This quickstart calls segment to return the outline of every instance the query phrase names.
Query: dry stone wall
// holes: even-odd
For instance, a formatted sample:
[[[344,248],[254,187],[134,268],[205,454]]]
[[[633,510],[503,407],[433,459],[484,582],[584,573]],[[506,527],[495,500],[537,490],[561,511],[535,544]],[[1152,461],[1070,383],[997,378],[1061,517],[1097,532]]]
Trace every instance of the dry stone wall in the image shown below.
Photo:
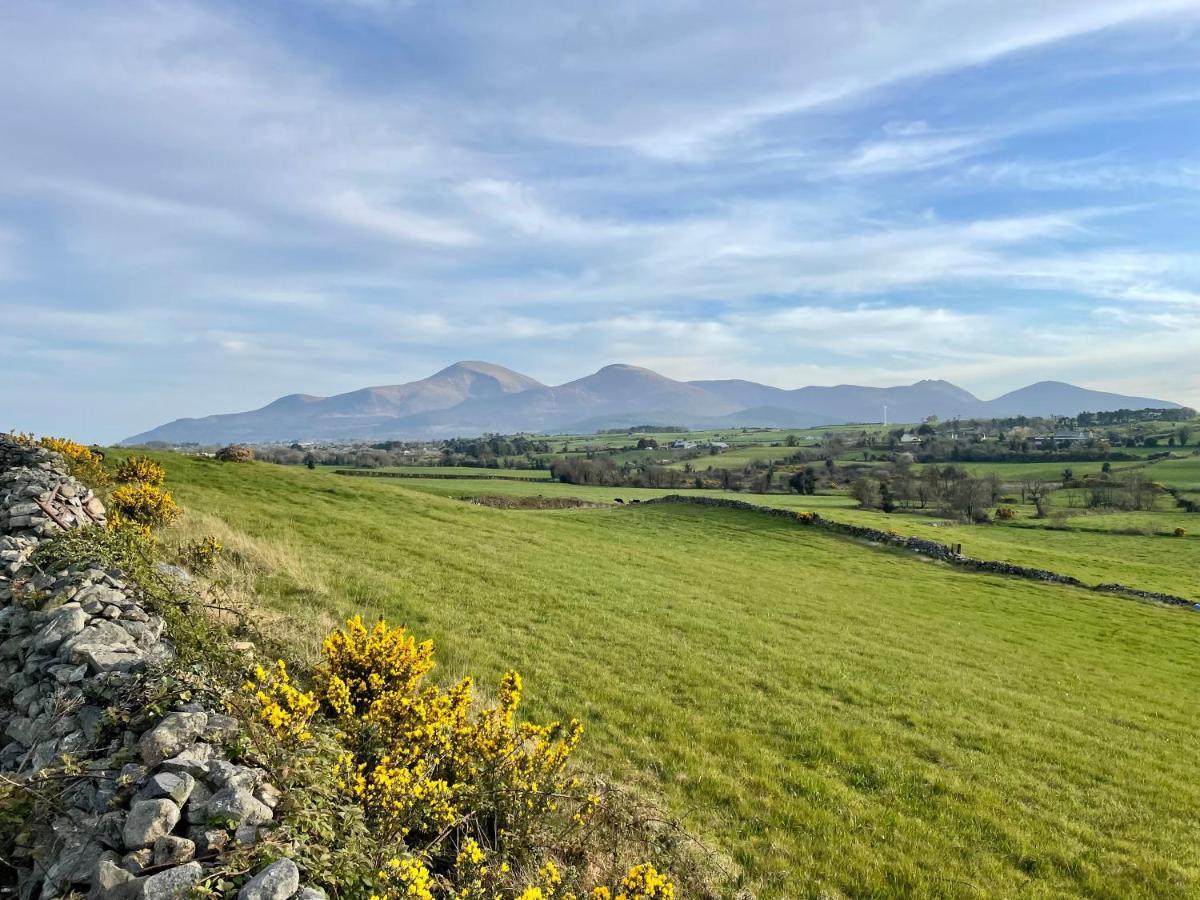
[[[59,455],[0,436],[0,775],[7,784],[46,795],[45,784],[53,784],[56,797],[50,816],[30,823],[8,874],[22,900],[84,894],[100,900],[180,897],[220,870],[226,852],[257,843],[274,821],[279,796],[261,769],[232,762],[224,748],[238,732],[238,722],[216,710],[181,701],[163,715],[152,716],[139,706],[140,688],[175,655],[161,615],[150,609],[122,572],[87,566],[44,572],[30,558],[37,545],[64,529],[104,522],[104,507],[88,488],[71,477]],[[238,900],[316,900],[322,893],[301,887],[301,873],[290,859],[274,861],[241,888]]]

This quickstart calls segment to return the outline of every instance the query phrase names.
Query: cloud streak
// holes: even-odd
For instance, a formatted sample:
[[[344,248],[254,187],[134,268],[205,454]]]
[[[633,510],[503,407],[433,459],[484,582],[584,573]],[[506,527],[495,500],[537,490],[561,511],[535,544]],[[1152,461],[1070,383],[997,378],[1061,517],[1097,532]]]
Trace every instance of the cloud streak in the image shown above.
[[[302,17],[286,6],[137,0],[80,6],[50,1],[12,11],[0,36],[0,310],[15,349],[0,360],[0,379],[19,388],[0,399],[1,425],[73,432],[70,377],[43,362],[96,354],[94,435],[113,438],[177,415],[224,411],[297,390],[323,393],[420,377],[458,357],[492,358],[552,382],[618,358],[688,377],[756,375],[784,384],[949,377],[987,395],[1021,377],[1061,377],[1119,389],[1117,373],[1145,392],[1200,404],[1199,386],[1179,377],[1096,363],[1155,341],[1173,360],[1200,341],[1200,270],[1187,237],[1200,226],[1186,196],[1197,188],[1200,97],[1193,86],[1200,6],[1194,2],[952,3],[910,10],[882,3],[755,4],[748,8],[621,2],[589,11],[529,0],[519,17],[491,4],[309,2]]]

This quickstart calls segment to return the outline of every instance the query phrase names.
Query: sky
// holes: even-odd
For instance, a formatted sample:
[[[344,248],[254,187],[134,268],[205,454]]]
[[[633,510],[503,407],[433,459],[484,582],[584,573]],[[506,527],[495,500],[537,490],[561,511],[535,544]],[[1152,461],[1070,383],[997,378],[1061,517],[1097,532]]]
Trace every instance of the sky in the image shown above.
[[[556,385],[620,361],[679,378],[745,377],[783,387],[841,383],[888,385],[944,377],[986,399],[1042,378],[1200,405],[1200,0],[984,0],[747,2],[460,2],[293,0],[229,2],[46,2],[6,4],[0,31],[0,427],[110,442],[178,417],[253,409],[293,391],[322,395],[421,378],[459,359],[487,359]]]

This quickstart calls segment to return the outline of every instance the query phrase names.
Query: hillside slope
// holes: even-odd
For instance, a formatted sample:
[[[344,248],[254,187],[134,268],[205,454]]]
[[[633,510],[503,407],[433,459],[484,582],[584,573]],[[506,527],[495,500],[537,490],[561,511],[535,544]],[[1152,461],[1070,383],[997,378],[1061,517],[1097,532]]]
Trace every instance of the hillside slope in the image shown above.
[[[512,667],[526,674],[531,715],[587,720],[583,751],[593,764],[661,793],[667,805],[745,866],[749,885],[762,900],[811,896],[959,896],[958,883],[990,896],[1189,896],[1200,890],[1200,793],[1191,759],[1177,750],[1200,741],[1193,673],[1200,662],[1196,615],[1063,588],[958,572],[765,518],[722,510],[638,508],[545,512],[495,510],[425,494],[388,481],[341,479],[327,472],[163,456],[194,534],[213,533],[246,563],[268,562],[275,577],[259,581],[269,608],[290,622],[298,645],[311,642],[342,615],[364,606],[437,641],[444,677],[471,670],[487,680]]]

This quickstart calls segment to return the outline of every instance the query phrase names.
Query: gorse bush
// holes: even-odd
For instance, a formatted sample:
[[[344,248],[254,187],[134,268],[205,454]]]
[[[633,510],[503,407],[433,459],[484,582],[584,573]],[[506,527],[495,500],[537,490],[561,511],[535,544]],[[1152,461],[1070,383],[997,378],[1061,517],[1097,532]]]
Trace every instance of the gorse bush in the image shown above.
[[[110,523],[115,527],[130,523],[151,528],[164,526],[177,518],[180,512],[170,493],[155,485],[145,483],[121,484],[109,496]]]
[[[58,438],[46,436],[35,442],[39,445],[62,455],[67,462],[70,474],[99,492],[108,484],[108,476],[103,464],[103,457],[85,446],[66,438]],[[32,444],[32,436],[21,436],[29,438],[26,442]]]
[[[179,560],[183,565],[194,573],[205,574],[212,572],[221,560],[224,553],[224,546],[214,536],[207,536],[186,542],[179,551]]]
[[[369,836],[357,857],[364,870],[355,877],[365,895],[381,900],[416,897],[431,900],[621,900],[674,897],[674,887],[666,877],[645,863],[626,870],[616,885],[585,883],[588,868],[583,839],[602,801],[596,793],[585,789],[568,765],[584,731],[580,722],[536,724],[519,720],[522,679],[513,671],[502,677],[494,704],[478,705],[470,677],[443,688],[425,682],[434,665],[432,644],[380,622],[368,629],[357,616],[326,638],[310,692],[300,691],[292,683],[282,660],[271,672],[259,667],[244,687],[249,716],[256,722],[260,751],[277,756],[276,767],[300,773],[320,786],[303,792],[356,810],[352,823]]]
[[[128,483],[143,483],[158,486],[164,482],[166,475],[165,468],[159,463],[149,457],[141,456],[131,456],[121,461],[116,470],[116,477],[118,481]]]

